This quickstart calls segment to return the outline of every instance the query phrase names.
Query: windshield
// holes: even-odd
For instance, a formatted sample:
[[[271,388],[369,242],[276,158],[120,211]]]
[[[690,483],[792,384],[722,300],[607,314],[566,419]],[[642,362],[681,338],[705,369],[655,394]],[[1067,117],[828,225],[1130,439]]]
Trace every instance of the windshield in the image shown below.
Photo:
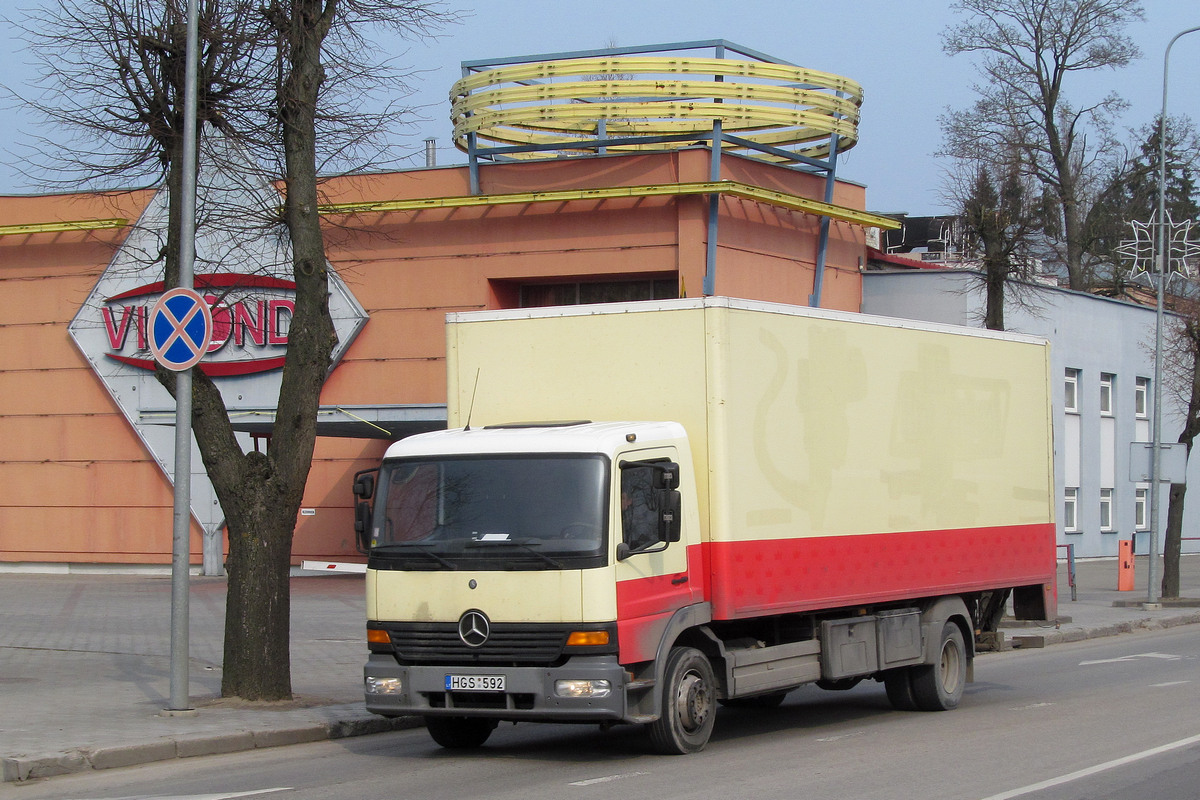
[[[606,459],[595,455],[539,455],[529,456],[452,457],[387,461],[381,468],[372,529],[371,559],[389,562],[378,566],[402,569],[573,569],[604,565],[608,471]]]

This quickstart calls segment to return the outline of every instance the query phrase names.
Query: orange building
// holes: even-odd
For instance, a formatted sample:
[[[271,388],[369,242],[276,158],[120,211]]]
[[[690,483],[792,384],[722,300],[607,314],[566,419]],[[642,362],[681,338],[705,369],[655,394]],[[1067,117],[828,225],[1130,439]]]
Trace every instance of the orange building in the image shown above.
[[[318,444],[293,547],[294,559],[343,560],[355,557],[350,476],[377,463],[389,440],[445,424],[444,314],[453,311],[714,294],[859,311],[866,228],[891,226],[891,222],[865,212],[864,187],[831,179],[838,135],[815,136],[808,116],[790,129],[806,149],[825,142],[828,170],[813,169],[814,157],[783,163],[775,139],[761,150],[711,117],[682,131],[672,115],[670,135],[631,146],[632,133],[614,133],[621,110],[608,101],[607,127],[583,147],[576,137],[501,162],[479,142],[512,148],[485,120],[487,97],[456,117],[456,135],[470,156],[470,165],[336,178],[325,184],[328,259],[365,315],[324,387]],[[172,485],[155,441],[173,420],[130,410],[121,394],[130,391],[112,353],[94,353],[67,329],[87,316],[110,345],[142,350],[135,313],[108,294],[95,304],[88,301],[138,228],[130,223],[153,205],[151,192],[0,197],[0,565],[93,564],[169,564],[171,555]],[[260,402],[239,407],[237,400],[262,376],[242,376],[235,392],[222,390],[248,446],[270,431],[270,408]],[[219,510],[200,508],[194,492],[193,561],[219,546]],[[251,323],[232,314],[228,338],[254,337]],[[644,124],[646,98],[638,95],[625,115]],[[489,75],[477,64],[468,75]],[[501,83],[492,73],[487,92]]]

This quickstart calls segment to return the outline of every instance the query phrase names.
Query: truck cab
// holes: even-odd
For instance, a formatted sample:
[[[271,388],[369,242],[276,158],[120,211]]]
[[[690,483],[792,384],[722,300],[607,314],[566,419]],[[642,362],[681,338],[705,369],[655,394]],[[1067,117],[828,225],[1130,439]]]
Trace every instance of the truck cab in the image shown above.
[[[652,665],[665,633],[682,610],[703,603],[703,570],[690,450],[683,428],[676,423],[563,423],[500,425],[440,432],[408,438],[390,447],[375,478],[358,481],[361,503],[359,533],[368,552],[367,591],[369,659],[364,671],[367,710],[387,716],[422,714],[435,740],[448,747],[480,744],[500,720],[536,719],[565,722],[645,722],[653,713],[643,697],[654,684]]]

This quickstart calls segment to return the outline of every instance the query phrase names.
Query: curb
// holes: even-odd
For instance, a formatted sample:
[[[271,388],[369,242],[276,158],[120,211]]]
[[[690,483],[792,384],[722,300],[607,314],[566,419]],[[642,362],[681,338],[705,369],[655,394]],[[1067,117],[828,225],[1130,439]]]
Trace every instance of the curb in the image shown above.
[[[294,727],[238,731],[224,734],[184,737],[135,745],[76,749],[64,752],[35,755],[5,756],[1,761],[3,783],[15,783],[84,771],[126,767],[179,758],[240,752],[257,749],[337,739],[416,728],[423,724],[418,717],[385,718],[372,715]]]
[[[1152,618],[1148,617],[1088,628],[1059,628],[1039,634],[1047,645],[1075,642],[1108,637],[1144,630],[1159,630],[1193,624],[1200,624],[1200,611],[1194,613],[1180,616]]]

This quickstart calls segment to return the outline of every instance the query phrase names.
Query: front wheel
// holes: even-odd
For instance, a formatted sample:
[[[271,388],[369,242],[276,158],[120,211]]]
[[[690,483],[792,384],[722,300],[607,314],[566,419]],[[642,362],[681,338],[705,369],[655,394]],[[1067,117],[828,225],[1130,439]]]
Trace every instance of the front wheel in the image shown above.
[[[671,650],[664,672],[660,718],[649,724],[649,732],[652,743],[657,751],[664,754],[686,754],[701,751],[708,742],[715,722],[716,700],[716,680],[711,664],[703,653],[689,646]]]
[[[483,745],[497,726],[497,721],[484,718],[452,717],[437,717],[431,716],[425,718],[425,724],[430,735],[437,744],[447,749],[473,749]]]
[[[967,665],[967,655],[962,632],[954,622],[946,621],[941,636],[940,656],[935,663],[914,668],[911,673],[911,689],[917,708],[923,711],[939,711],[955,709],[958,705],[965,690]]]

